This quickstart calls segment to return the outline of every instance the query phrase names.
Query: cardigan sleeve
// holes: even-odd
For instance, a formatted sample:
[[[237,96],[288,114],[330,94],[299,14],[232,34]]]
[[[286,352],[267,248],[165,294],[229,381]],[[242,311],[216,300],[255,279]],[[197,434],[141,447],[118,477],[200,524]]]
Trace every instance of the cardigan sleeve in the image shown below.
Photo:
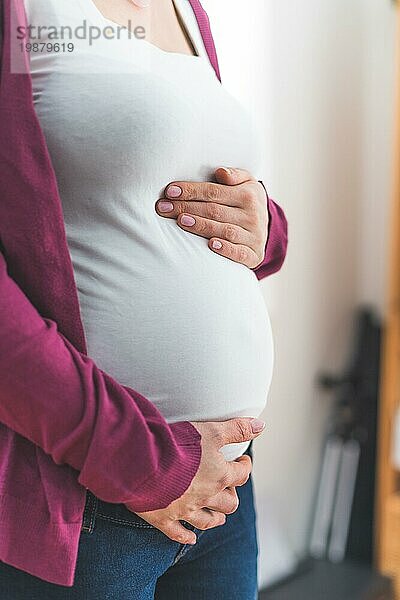
[[[265,251],[264,260],[254,270],[257,277],[260,280],[279,271],[283,264],[286,256],[288,243],[288,224],[283,210],[276,202],[269,198],[268,194],[262,181],[260,181],[265,190],[266,194],[269,217],[268,236]]]
[[[163,508],[184,493],[197,471],[201,456],[201,435],[189,422],[168,425],[152,403],[128,387],[119,384],[96,366],[93,360],[78,351],[58,330],[55,322],[42,317],[8,273],[4,254],[0,254],[0,422],[45,450],[57,464],[67,463],[79,472],[78,481],[103,500],[118,503],[129,503],[131,509],[139,512]]]

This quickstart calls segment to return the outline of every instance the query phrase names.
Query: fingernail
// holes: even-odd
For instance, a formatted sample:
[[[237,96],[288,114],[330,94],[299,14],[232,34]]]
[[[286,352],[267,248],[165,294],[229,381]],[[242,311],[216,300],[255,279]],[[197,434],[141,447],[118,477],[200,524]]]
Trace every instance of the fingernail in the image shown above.
[[[222,248],[222,243],[220,241],[216,240],[215,239],[212,243],[212,248],[218,250]]]
[[[172,185],[167,188],[166,193],[167,197],[174,198],[180,197],[182,193],[182,188],[178,186],[174,185]]]
[[[172,203],[171,202],[159,201],[157,205],[160,212],[170,212],[172,211],[174,207]]]
[[[193,226],[196,222],[196,221],[192,216],[184,215],[183,214],[180,221],[182,225],[187,226]]]
[[[220,169],[222,169],[226,174],[231,175],[233,172],[234,171],[230,168],[226,167],[220,167]]]
[[[259,433],[265,429],[266,423],[263,421],[258,419],[254,419],[256,420],[251,421],[251,426],[253,433]]]

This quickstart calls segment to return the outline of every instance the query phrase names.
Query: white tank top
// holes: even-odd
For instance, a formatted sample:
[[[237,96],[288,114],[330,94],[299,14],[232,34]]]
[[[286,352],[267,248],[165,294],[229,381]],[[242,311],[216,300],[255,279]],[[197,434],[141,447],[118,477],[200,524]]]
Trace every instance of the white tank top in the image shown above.
[[[256,276],[249,268],[211,252],[206,239],[181,230],[173,219],[159,217],[153,207],[167,184],[175,180],[209,181],[218,165],[242,167],[259,176],[260,143],[247,114],[219,83],[208,59],[188,0],[179,0],[177,4],[199,55],[193,56],[166,52],[148,42],[123,35],[120,40],[99,39],[90,46],[87,40],[73,39],[74,52],[54,48],[30,52],[34,102],[56,173],[89,353],[101,369],[154,402],[168,422],[223,420],[237,416],[259,416],[265,405],[272,375],[273,347],[269,317]],[[91,0],[25,0],[29,24],[73,28],[81,26],[118,27],[103,17]],[[229,461],[242,453],[248,444],[233,444],[223,449]],[[41,42],[56,42],[50,30],[41,32]]]

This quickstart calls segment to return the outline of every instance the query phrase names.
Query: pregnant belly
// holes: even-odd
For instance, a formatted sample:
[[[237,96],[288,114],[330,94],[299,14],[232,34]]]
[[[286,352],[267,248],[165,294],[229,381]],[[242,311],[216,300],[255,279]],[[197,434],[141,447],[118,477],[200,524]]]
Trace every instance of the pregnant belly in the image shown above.
[[[121,383],[134,389],[153,402],[169,422],[223,420],[238,416],[257,417],[264,408],[272,375],[273,347],[270,323],[265,303],[256,277],[250,269],[204,249],[205,240],[191,235],[193,246],[182,256],[182,246],[173,260],[159,249],[156,257],[150,252],[146,259],[132,261],[119,273],[120,261],[108,260],[107,276],[101,269],[94,274],[92,261],[90,274],[84,267],[76,269],[82,316],[90,355],[98,365]],[[231,461],[244,451],[246,445],[233,444],[224,448],[224,454]]]

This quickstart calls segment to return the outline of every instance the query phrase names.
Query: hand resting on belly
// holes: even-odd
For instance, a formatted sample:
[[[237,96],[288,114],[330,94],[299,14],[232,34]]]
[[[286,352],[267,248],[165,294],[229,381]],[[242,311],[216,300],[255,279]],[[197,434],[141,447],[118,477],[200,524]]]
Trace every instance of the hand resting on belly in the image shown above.
[[[226,444],[244,442],[252,440],[259,436],[265,428],[264,421],[241,418],[229,420],[224,422],[206,423],[191,423],[197,428],[201,435],[202,457],[199,469],[187,491],[178,499],[173,502],[165,509],[136,514],[161,531],[171,539],[180,543],[193,545],[197,542],[195,533],[187,529],[180,521],[185,521],[198,529],[205,530],[224,524],[227,515],[235,512],[238,507],[238,499],[235,488],[246,483],[250,475],[252,467],[251,459],[248,455],[244,455],[231,462],[227,462],[219,449]]]
[[[221,167],[214,171],[217,183],[207,182],[173,182],[166,187],[165,196],[156,203],[156,210],[159,216],[176,219],[179,226],[186,231],[209,239],[209,248],[219,254],[253,269],[263,262],[268,234],[268,214],[263,186],[246,170]]]

